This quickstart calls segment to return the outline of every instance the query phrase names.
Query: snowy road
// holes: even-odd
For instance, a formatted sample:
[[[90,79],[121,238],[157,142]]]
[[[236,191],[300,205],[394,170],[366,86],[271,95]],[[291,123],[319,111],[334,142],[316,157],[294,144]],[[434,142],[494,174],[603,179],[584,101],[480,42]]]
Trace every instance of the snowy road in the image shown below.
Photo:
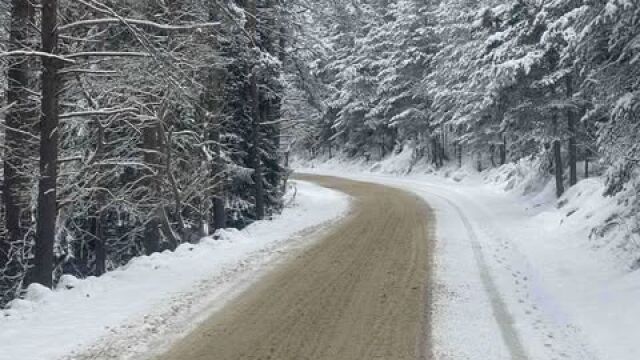
[[[313,354],[309,359],[404,359],[416,355],[439,360],[637,360],[640,356],[637,340],[637,301],[639,273],[612,266],[603,255],[584,246],[589,226],[579,226],[598,208],[589,202],[590,182],[570,193],[572,201],[565,208],[538,196],[526,199],[509,196],[473,180],[466,184],[433,175],[386,175],[350,168],[308,169],[304,172],[342,177],[386,186],[362,185],[368,202],[354,201],[379,215],[362,226],[343,229],[352,238],[379,239],[365,249],[376,255],[360,257],[357,246],[348,242],[324,254],[308,252],[294,259],[292,264],[284,261],[315,245],[318,237],[298,233],[345,215],[349,202],[345,194],[300,181],[296,201],[273,221],[260,222],[240,232],[227,233],[222,240],[206,240],[200,245],[185,244],[176,252],[139,258],[126,267],[99,278],[67,280],[53,292],[36,289],[10,309],[0,312],[0,359],[47,360],[64,359],[146,359],[164,350],[197,325],[212,326],[200,335],[216,334],[216,323],[210,316],[221,309],[232,325],[203,343],[216,344],[218,358],[245,359],[232,351],[239,349],[261,355],[281,354],[271,359],[288,359],[287,355],[301,350]],[[379,271],[389,267],[418,263],[434,256],[429,288],[403,298],[406,288],[396,277],[398,271]],[[402,237],[402,228],[435,223],[434,250],[429,252],[415,243],[410,258],[406,249],[386,240]],[[417,200],[409,192],[424,200],[432,210],[409,224],[405,223]],[[253,302],[261,291],[272,295],[261,297],[276,306],[267,312],[263,302]],[[297,261],[299,268],[285,277],[277,264],[294,266]],[[397,333],[382,325],[403,316]],[[246,306],[256,317],[247,319],[251,312],[232,314],[227,310]],[[400,222],[391,234],[379,230],[379,226]],[[415,309],[429,313],[430,336],[426,336],[425,317]],[[188,346],[194,358],[208,347]],[[236,303],[235,296],[249,287],[245,300]],[[401,201],[401,205],[380,206],[378,196],[387,202]],[[231,333],[242,333],[239,343],[228,340]],[[377,335],[388,341],[371,345]],[[270,341],[280,344],[263,352]],[[252,287],[267,272],[266,280]],[[183,351],[175,359],[188,359]],[[308,294],[318,301],[304,301]],[[406,340],[403,351],[399,339]],[[355,287],[356,280],[366,285]],[[327,311],[331,306],[341,311]]]
[[[303,177],[325,186],[343,191],[355,199],[350,216],[312,246],[262,280],[260,284],[243,294],[181,341],[160,359],[167,360],[241,359],[320,360],[390,359],[397,360],[431,359],[429,328],[428,288],[433,240],[431,212],[420,199],[406,192],[384,186],[325,177]]]
[[[238,293],[255,283],[260,277],[297,248],[307,246],[315,237],[310,235],[345,214],[349,208],[349,199],[343,194],[305,182],[297,182],[295,194],[291,190],[286,198],[287,204],[283,213],[268,221],[259,221],[240,231],[227,230],[217,239],[205,238],[198,244],[183,244],[174,252],[168,251],[134,259],[128,265],[97,278],[92,277],[85,279],[65,278],[54,291],[33,287],[24,299],[16,300],[8,310],[0,310],[0,360],[47,360],[70,359],[76,360],[127,359],[144,359],[165,347],[233,298]]]
[[[522,209],[504,200],[433,177],[415,178],[377,174],[366,174],[353,172],[348,175],[343,171],[305,169],[304,171],[387,185],[415,193],[426,201],[434,210],[437,222],[433,305],[434,311],[432,331],[434,359],[448,360],[508,360],[554,360],[567,359],[584,360],[603,359],[590,344],[590,339],[574,320],[572,310],[549,290],[555,285],[541,275],[542,271],[530,262],[515,240],[520,237],[527,239],[541,230],[523,228]]]

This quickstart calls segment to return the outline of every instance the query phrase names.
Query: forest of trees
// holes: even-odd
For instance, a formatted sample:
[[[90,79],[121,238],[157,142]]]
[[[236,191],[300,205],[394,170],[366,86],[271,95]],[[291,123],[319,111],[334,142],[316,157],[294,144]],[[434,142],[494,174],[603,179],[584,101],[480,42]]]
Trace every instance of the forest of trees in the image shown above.
[[[182,242],[194,242],[221,227],[241,227],[280,211],[287,170],[282,164],[281,148],[286,51],[299,11],[276,0],[5,0],[0,3],[2,84],[5,101],[1,108],[2,189],[0,224],[0,306],[7,303],[33,282],[52,288],[61,275],[96,276],[123,265],[136,256],[174,249]]]
[[[638,171],[640,156],[639,128],[640,92],[640,2],[631,0],[335,0],[314,12],[309,22],[315,33],[305,38],[312,46],[304,64],[312,75],[306,83],[310,101],[298,110],[306,124],[298,133],[298,148],[307,150],[307,156],[339,156],[377,160],[406,148],[413,149],[415,161],[428,161],[441,168],[448,161],[459,166],[464,160],[481,169],[534,157],[540,165],[539,171],[554,178],[558,197],[583,176],[605,176],[608,196],[626,192],[635,209],[640,210]]]
[[[56,0],[1,0],[0,57],[4,98],[1,114],[2,191],[0,221],[0,305],[17,296],[26,285],[35,282],[51,287],[63,272],[81,276],[98,275],[127,263],[133,257],[174,248],[183,242],[193,242],[221,227],[241,227],[280,211],[290,147],[311,156],[337,156],[377,160],[410,147],[416,161],[430,162],[437,167],[471,160],[479,169],[536,157],[541,171],[554,177],[558,196],[582,177],[605,176],[608,196],[626,191],[638,210],[639,119],[640,2],[633,0]]]

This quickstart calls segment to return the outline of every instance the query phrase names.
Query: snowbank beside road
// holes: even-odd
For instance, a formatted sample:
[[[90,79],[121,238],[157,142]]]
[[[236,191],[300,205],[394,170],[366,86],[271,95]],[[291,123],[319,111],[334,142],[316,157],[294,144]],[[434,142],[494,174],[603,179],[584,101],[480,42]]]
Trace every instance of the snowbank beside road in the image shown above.
[[[532,215],[543,213],[547,216],[555,212],[559,231],[579,231],[586,248],[604,250],[605,256],[614,254],[618,266],[630,269],[640,268],[640,235],[635,230],[638,216],[633,216],[633,195],[628,188],[613,197],[604,196],[605,186],[603,179],[599,177],[584,179],[575,186],[568,188],[563,197],[557,200],[551,174],[542,172],[541,159],[526,158],[516,162],[478,172],[475,168],[476,164],[465,163],[461,169],[452,164],[437,170],[429,163],[422,160],[416,161],[413,157],[413,149],[407,145],[400,153],[392,155],[381,161],[369,162],[362,160],[346,160],[339,157],[310,160],[293,159],[296,167],[314,172],[334,172],[339,173],[347,168],[349,173],[358,172],[364,174],[399,175],[414,179],[429,179],[438,181],[448,186],[473,188],[485,192],[495,192],[529,208]],[[595,163],[592,168],[599,167]]]
[[[593,231],[621,208],[617,199],[602,197],[603,183],[598,179],[588,179],[571,188],[560,200],[554,197],[554,184],[535,171],[535,164],[523,163],[481,173],[469,168],[434,171],[429,165],[411,164],[405,157],[396,163],[392,158],[376,164],[344,162],[335,159],[327,163],[317,163],[300,171],[380,183],[412,191],[425,199],[436,212],[437,226],[435,310],[433,332],[437,358],[458,360],[543,359],[601,359],[634,360],[640,358],[636,335],[640,332],[640,308],[634,304],[640,296],[640,272],[630,267],[634,246],[619,237],[622,230],[610,230],[594,236]]]
[[[0,312],[0,360],[51,360],[63,357],[85,359],[128,359],[161,348],[174,337],[189,330],[198,319],[209,314],[256,280],[270,263],[306,239],[296,234],[337,218],[347,212],[349,200],[346,195],[305,182],[297,182],[297,191],[282,214],[269,221],[256,222],[242,231],[227,230],[220,233],[219,239],[206,238],[198,245],[184,244],[174,252],[165,252],[135,259],[127,266],[99,277],[80,280],[66,276],[54,291],[38,286],[31,287],[25,299],[14,301],[9,309]]]

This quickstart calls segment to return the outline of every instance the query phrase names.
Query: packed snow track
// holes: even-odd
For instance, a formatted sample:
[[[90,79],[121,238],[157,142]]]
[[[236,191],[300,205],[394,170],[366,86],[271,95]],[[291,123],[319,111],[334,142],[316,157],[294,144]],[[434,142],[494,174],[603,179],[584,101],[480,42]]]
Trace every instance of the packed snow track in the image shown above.
[[[264,279],[207,320],[158,359],[165,360],[199,360],[276,359],[281,360],[430,359],[429,285],[434,223],[431,211],[422,200],[404,191],[380,185],[322,176],[299,176],[299,178],[347,193],[354,199],[351,213],[322,238],[270,273]]]

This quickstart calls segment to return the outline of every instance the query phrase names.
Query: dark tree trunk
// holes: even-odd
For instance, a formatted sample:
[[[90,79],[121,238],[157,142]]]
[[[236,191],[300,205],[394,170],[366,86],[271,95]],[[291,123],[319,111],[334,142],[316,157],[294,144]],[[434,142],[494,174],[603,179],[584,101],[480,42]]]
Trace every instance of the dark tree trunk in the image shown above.
[[[104,222],[103,215],[103,207],[106,201],[105,194],[102,189],[104,185],[99,182],[94,185],[100,189],[92,191],[94,205],[90,207],[88,215],[90,223],[91,242],[94,246],[89,246],[87,250],[93,251],[95,258],[94,271],[93,275],[100,276],[106,272],[106,259],[107,255],[106,242],[103,229]],[[97,116],[93,121],[96,133],[96,145],[94,154],[89,162],[89,166],[93,165],[103,159],[105,147],[105,129]],[[80,82],[80,86],[82,90],[85,100],[90,104],[92,108],[97,110],[99,107],[96,101]],[[84,266],[88,266],[88,255],[81,250],[81,259]]]
[[[158,147],[158,138],[157,125],[153,124],[147,124],[142,130],[144,156],[144,163],[148,166],[155,169],[158,163],[157,157]],[[153,209],[151,219],[145,224],[145,228],[143,242],[145,254],[150,255],[160,250],[160,221],[158,209]],[[154,194],[149,196],[152,197],[158,192],[156,179],[149,169],[146,174],[147,178],[145,183],[148,193]]]
[[[575,112],[570,107],[567,111],[567,115],[569,136],[568,157],[569,166],[570,170],[569,182],[571,186],[575,185],[577,182],[577,156],[576,133],[576,123]],[[568,76],[566,80],[567,100],[571,100],[573,95],[573,91],[572,76]]]
[[[156,214],[153,214],[150,220],[146,223],[145,227],[143,243],[144,245],[144,251],[145,255],[150,255],[159,251],[160,251],[160,229],[159,231],[160,224],[159,220]]]
[[[183,202],[181,193],[179,187],[172,170],[172,131],[166,132],[164,126],[164,121],[158,125],[158,132],[160,148],[160,152],[164,157],[164,161],[163,172],[171,188],[171,193],[173,194],[174,206],[174,215],[177,220],[179,228],[179,236],[177,236],[172,229],[165,207],[161,207],[161,216],[163,232],[166,238],[169,242],[170,249],[175,250],[182,241],[187,238],[187,228],[183,216]],[[161,183],[161,179],[158,179],[158,183]]]
[[[262,164],[260,151],[261,145],[261,120],[260,97],[257,80],[256,68],[254,67],[250,76],[250,97],[252,105],[252,113],[253,117],[251,142],[249,154],[249,163],[253,170],[255,218],[259,220],[263,219],[265,215],[264,191]],[[248,15],[246,25],[247,32],[251,35],[254,44],[257,40],[257,13],[256,0],[244,1]]]
[[[32,140],[27,134],[34,133],[33,120],[36,116],[33,110],[34,104],[29,102],[29,85],[31,77],[29,59],[21,57],[8,57],[8,65],[6,99],[10,108],[6,111],[4,140],[5,150],[3,157],[4,175],[2,193],[4,206],[5,224],[7,232],[6,237],[0,237],[0,307],[14,296],[19,291],[20,283],[18,277],[24,269],[23,261],[25,261],[20,251],[15,248],[26,238],[32,223],[31,200],[31,191],[32,179],[29,175],[30,169],[28,159],[35,157],[35,148],[28,144]],[[20,50],[29,47],[30,33],[29,28],[33,13],[33,8],[28,1],[20,0],[12,0],[10,30],[8,51]],[[6,298],[2,299],[2,294],[7,294]]]
[[[439,162],[438,157],[439,159],[439,154],[437,140],[435,136],[433,136],[432,139],[432,163],[437,167],[439,167]]]
[[[495,157],[495,145],[493,144],[491,144],[489,149],[490,155],[490,159],[492,167],[494,167],[496,166]]]
[[[506,136],[503,136],[503,142],[500,146],[500,161],[501,165],[505,165],[507,158],[506,160],[507,155],[506,150]]]
[[[8,111],[6,117],[4,169],[4,180],[3,197],[5,210],[8,245],[24,238],[31,222],[30,206],[30,182],[24,163],[31,155],[25,150],[29,148],[26,144],[31,140],[25,135],[32,132],[30,121],[33,114],[28,104],[29,90],[29,61],[25,58],[13,57],[9,59],[7,102],[11,107]],[[32,9],[28,1],[20,0],[12,0],[11,25],[9,50],[18,50],[27,46],[29,22]],[[5,252],[0,249],[0,268],[2,268],[2,256]]]
[[[223,174],[224,166],[221,155],[220,136],[220,125],[218,121],[215,122],[212,134],[212,139],[214,142],[214,154],[215,158],[213,164],[213,175],[216,179],[216,183],[214,189],[215,193],[212,200],[213,204],[213,224],[214,230],[226,228],[225,190],[224,178]]]
[[[168,217],[167,212],[164,206],[159,206],[157,209],[157,216],[159,220],[161,229],[165,240],[167,240],[168,249],[172,251],[176,249],[181,242],[180,237],[174,232],[172,228]],[[184,236],[184,233],[180,234]]]
[[[204,94],[204,98],[205,108],[209,110],[209,116],[207,120],[207,138],[213,142],[213,155],[214,157],[211,168],[211,175],[215,182],[211,196],[212,212],[211,224],[214,231],[218,229],[222,229],[226,227],[226,208],[225,204],[226,194],[226,182],[225,165],[222,156],[222,151],[221,136],[223,129],[221,118],[222,109],[224,105],[220,99],[223,97],[224,85],[226,80],[224,71],[214,69],[210,74],[209,85],[207,90]],[[211,5],[209,16],[211,22],[220,21],[217,7]],[[238,6],[245,6],[242,2]]]
[[[42,92],[41,107],[42,115],[40,123],[40,177],[38,191],[38,209],[34,268],[30,280],[48,287],[52,286],[53,262],[54,258],[53,250],[55,239],[57,211],[57,172],[59,127],[59,91],[61,87],[59,72],[61,65],[59,60],[48,57],[42,57]],[[57,48],[57,0],[42,0],[42,22],[41,27],[42,49],[44,53],[56,54]]]
[[[265,216],[265,201],[264,178],[264,173],[262,156],[261,152],[262,146],[262,141],[261,124],[263,119],[266,119],[269,111],[267,102],[261,106],[261,97],[256,86],[254,95],[257,103],[258,103],[253,132],[253,144],[254,154],[253,158],[255,197],[255,215],[257,220],[262,220]]]
[[[263,219],[265,215],[264,190],[263,176],[261,160],[259,154],[255,154],[253,164],[254,172],[253,176],[254,180],[255,204],[255,216],[257,220]],[[259,140],[259,136],[254,135],[254,152],[259,152]],[[255,128],[254,132],[259,132],[259,129]]]
[[[214,224],[214,230],[221,229],[226,227],[226,212],[224,200],[221,196],[217,196],[213,198]]]
[[[590,176],[589,161],[590,163],[591,150],[587,148],[586,152],[584,168],[584,173],[585,178],[589,178]]]
[[[460,142],[457,146],[457,155],[458,167],[461,168],[462,166],[462,156],[463,148],[461,143]]]
[[[213,205],[213,224],[214,230],[221,229],[226,227],[225,191],[224,174],[223,176],[224,166],[223,161],[221,156],[220,135],[221,124],[216,120],[213,127],[214,127],[211,137],[214,142],[214,154],[215,158],[213,164],[213,175],[216,179],[216,183],[214,188]]]
[[[438,147],[439,151],[439,166],[442,167],[444,166],[444,162],[446,158],[445,147],[445,142],[444,135],[442,135],[441,138],[441,142],[440,142]]]
[[[101,201],[96,199],[97,204],[96,208],[92,212],[92,214],[96,214],[91,218],[91,229],[93,245],[93,249],[95,256],[95,267],[94,276],[100,276],[106,272],[106,254],[107,254],[103,228],[102,212],[99,208]]]
[[[560,140],[554,140],[553,144],[554,162],[554,167],[556,186],[556,193],[559,198],[564,193],[563,174],[563,169],[561,149],[561,144]]]
[[[249,164],[254,170],[252,178],[253,180],[255,208],[255,218],[259,220],[263,219],[265,214],[264,201],[264,190],[262,164],[260,151],[261,143],[261,125],[260,97],[254,73],[251,82],[251,95],[253,106],[253,118],[251,142],[251,146],[249,154]]]
[[[585,178],[589,178],[590,174],[589,173],[589,158],[585,158],[585,162],[584,167]]]
[[[441,166],[443,166],[445,160],[448,160],[447,149],[447,138],[446,133],[443,129],[443,132],[441,136],[441,148],[440,146],[441,152],[441,158],[440,156],[441,162]]]

